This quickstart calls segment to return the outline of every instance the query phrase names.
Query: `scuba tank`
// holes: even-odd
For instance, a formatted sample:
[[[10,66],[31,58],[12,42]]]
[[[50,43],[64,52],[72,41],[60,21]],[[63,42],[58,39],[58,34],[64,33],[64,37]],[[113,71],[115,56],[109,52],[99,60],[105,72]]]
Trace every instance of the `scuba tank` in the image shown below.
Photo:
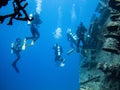
[[[78,38],[76,34],[71,32],[72,33],[69,33],[72,39],[76,41]]]
[[[14,47],[14,43],[11,43],[11,54],[15,53],[14,52],[13,47]]]
[[[13,53],[21,51],[21,39],[19,38],[17,38],[15,42],[11,43],[11,54],[13,54]]]
[[[60,56],[61,56],[61,48],[58,44],[57,49],[57,55]]]

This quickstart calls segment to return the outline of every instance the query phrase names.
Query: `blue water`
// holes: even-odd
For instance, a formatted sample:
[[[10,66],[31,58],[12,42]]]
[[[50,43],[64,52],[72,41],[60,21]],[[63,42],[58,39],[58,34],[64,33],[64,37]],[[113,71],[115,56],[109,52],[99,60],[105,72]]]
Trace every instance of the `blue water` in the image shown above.
[[[36,42],[34,46],[28,47],[27,46],[26,50],[21,52],[21,58],[17,65],[20,71],[18,75],[15,71],[11,65],[14,60],[16,57],[15,55],[10,53],[10,46],[12,42],[14,42],[17,37],[19,37],[22,39],[27,36],[31,35],[30,30],[29,32],[30,28],[27,24],[27,22],[17,21],[13,20],[13,25],[11,26],[6,25],[8,19],[6,19],[4,23],[0,25],[0,90],[78,90],[79,86],[79,64],[80,56],[78,53],[74,52],[70,55],[66,55],[66,53],[70,48],[69,42],[67,40],[66,36],[66,32],[67,28],[72,28],[72,31],[75,32],[78,25],[79,25],[80,21],[83,21],[84,25],[88,28],[89,28],[90,19],[94,12],[98,2],[98,0],[43,0],[42,3],[42,10],[40,14],[41,18],[43,22],[40,26],[39,28],[40,36],[39,40]],[[66,59],[66,63],[64,67],[60,67],[55,64],[54,59],[54,51],[52,50],[52,46],[57,42],[62,45],[63,49],[63,57]],[[35,12],[36,8],[36,1],[34,0],[26,0],[29,4],[26,9],[29,14]],[[0,15],[2,14],[3,15],[8,13],[11,12],[12,8],[10,3],[11,3],[9,0],[9,5],[0,9]],[[53,33],[59,26],[62,30],[62,37],[58,39],[54,38]],[[75,17],[71,18],[72,7],[73,9],[74,7]],[[60,12],[61,14],[59,16],[58,9],[59,8],[60,8]]]

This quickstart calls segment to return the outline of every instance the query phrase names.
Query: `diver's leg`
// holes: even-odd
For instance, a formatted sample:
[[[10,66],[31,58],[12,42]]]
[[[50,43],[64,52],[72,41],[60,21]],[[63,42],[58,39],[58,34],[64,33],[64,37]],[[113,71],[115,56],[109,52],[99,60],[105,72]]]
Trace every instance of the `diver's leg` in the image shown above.
[[[77,45],[75,46],[79,47],[79,46],[81,39],[79,38],[77,42]]]
[[[31,40],[35,37],[33,36],[29,37],[26,37],[26,40],[32,39]]]
[[[24,41],[22,50],[25,50],[26,46],[30,46],[35,44],[31,44],[35,42],[34,41],[35,36],[31,36],[33,37],[28,37],[24,38]],[[27,44],[27,40],[31,40],[33,41],[29,44]]]
[[[31,37],[32,40],[31,45],[35,45],[34,44],[36,37],[36,30],[31,29],[32,39]]]
[[[40,35],[41,34],[37,31],[39,30],[36,30],[36,40],[39,39]]]
[[[35,31],[32,29],[30,29],[30,31],[32,35],[31,37],[26,37],[26,40],[33,39],[35,36]]]
[[[25,50],[26,46],[31,46],[33,44],[27,44],[27,40],[31,39],[33,42],[34,37],[35,39],[35,34],[32,32],[31,31],[32,35],[33,36],[24,38],[24,42],[22,48],[22,50]]]
[[[81,39],[83,46],[84,49],[86,46],[86,44],[84,38]]]
[[[33,35],[34,37],[31,43],[31,45],[35,45],[34,44],[37,39],[39,39],[40,35],[38,31],[39,30],[35,30]]]
[[[31,39],[32,41],[34,37],[32,36],[33,37],[28,37],[24,38],[23,45],[22,46],[22,50],[25,50],[26,48],[26,46],[31,46],[31,44],[27,44],[27,40]]]
[[[19,72],[19,70],[17,66],[16,65],[20,58],[20,53],[18,53],[20,52],[16,53],[17,58],[16,59],[12,64],[13,67],[18,74]]]
[[[79,46],[81,39],[79,38],[76,45],[76,52],[78,52],[79,54],[80,50],[80,44]]]

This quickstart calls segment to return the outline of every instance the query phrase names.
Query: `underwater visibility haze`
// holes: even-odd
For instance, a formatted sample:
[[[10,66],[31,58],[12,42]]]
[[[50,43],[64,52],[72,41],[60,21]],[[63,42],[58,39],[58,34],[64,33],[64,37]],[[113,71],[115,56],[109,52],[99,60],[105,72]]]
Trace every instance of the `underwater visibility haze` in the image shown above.
[[[3,22],[5,23],[0,24],[0,90],[78,90],[79,88],[79,76],[80,72],[79,69],[79,65],[81,58],[80,54],[73,52],[72,54],[68,55],[67,56],[67,52],[70,48],[70,43],[67,41],[66,32],[69,27],[74,33],[80,23],[82,21],[88,30],[89,26],[89,25],[92,14],[93,15],[98,2],[98,0],[23,0],[27,2],[28,2],[28,6],[25,8],[27,13],[30,14],[34,14],[36,11],[39,15],[40,13],[40,18],[43,22],[38,26],[38,30],[40,33],[40,38],[36,41],[34,45],[29,47],[26,47],[26,49],[20,53],[21,57],[19,61],[17,62],[17,66],[20,72],[16,74],[16,72],[12,66],[13,61],[15,60],[16,56],[15,54],[11,54],[11,43],[15,41],[17,37],[18,38],[21,38],[22,42],[26,36],[30,36],[31,35],[30,31],[30,27],[27,23],[27,21],[23,21],[13,20],[13,25],[7,25],[7,19]],[[63,50],[63,56],[65,59],[65,66],[61,67],[57,65],[56,64],[54,58],[55,57],[53,47],[54,43],[58,43],[62,46]],[[9,0],[8,5],[4,6],[5,7],[0,8],[0,15],[4,15],[9,13],[13,11],[12,2],[14,0]]]

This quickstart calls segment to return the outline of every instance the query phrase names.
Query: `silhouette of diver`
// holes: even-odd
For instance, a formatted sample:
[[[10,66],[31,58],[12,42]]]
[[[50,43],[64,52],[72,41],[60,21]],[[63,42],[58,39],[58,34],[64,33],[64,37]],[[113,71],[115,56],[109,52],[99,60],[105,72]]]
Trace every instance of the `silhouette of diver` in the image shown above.
[[[82,22],[80,22],[80,24],[77,29],[76,32],[77,38],[78,36],[77,47],[77,52],[79,52],[79,47],[80,41],[82,41],[83,47],[84,50],[86,46],[85,40],[84,37],[85,39],[85,34],[87,31],[86,27],[84,26]]]
[[[16,41],[15,42],[11,44],[11,53],[12,53],[16,54],[17,58],[13,61],[12,65],[16,72],[19,73],[19,70],[16,65],[17,63],[20,59],[20,53],[22,49],[22,43],[20,42],[22,42],[20,38],[16,38]]]
[[[53,47],[53,48],[55,52],[55,60],[56,64],[57,64],[62,67],[65,65],[65,60],[62,56],[63,50],[62,51],[62,46],[58,44],[55,44]]]
[[[37,14],[34,14],[33,19],[32,21],[27,24],[30,24],[30,29],[32,36],[31,37],[27,37],[24,39],[24,43],[22,48],[25,49],[27,45],[28,46],[34,45],[35,42],[38,38],[39,40],[40,34],[38,30],[38,25],[42,23],[41,19],[40,18],[39,14],[35,13]],[[32,40],[31,43],[32,44],[27,44],[27,40]],[[32,17],[32,16],[31,15],[31,17]]]

